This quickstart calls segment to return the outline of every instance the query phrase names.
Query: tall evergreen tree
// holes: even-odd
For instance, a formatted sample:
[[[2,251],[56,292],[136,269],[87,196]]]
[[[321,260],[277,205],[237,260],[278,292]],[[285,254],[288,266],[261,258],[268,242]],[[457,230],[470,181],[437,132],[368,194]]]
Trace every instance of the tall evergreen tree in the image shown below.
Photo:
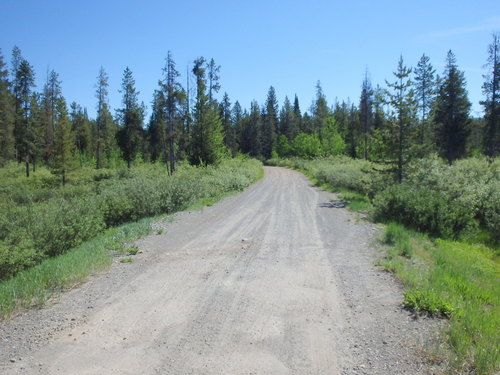
[[[133,161],[142,148],[144,112],[143,106],[139,105],[138,98],[139,93],[135,87],[135,81],[131,70],[127,67],[123,73],[121,94],[123,95],[122,102],[122,108],[118,110],[121,126],[117,134],[118,144],[122,151],[123,155],[129,169]]]
[[[207,94],[206,71],[205,59],[202,56],[194,61],[193,73],[196,79],[196,102],[194,112],[194,122],[191,140],[191,152],[190,159],[192,164],[215,164],[219,162],[224,155],[223,132],[218,111],[214,104],[209,98]]]
[[[176,65],[169,50],[168,53],[165,66],[163,70],[164,78],[159,83],[162,89],[165,100],[165,105],[166,129],[167,133],[165,138],[168,144],[168,152],[169,170],[172,174],[175,170],[175,161],[176,159],[175,152],[180,134],[179,135],[179,130],[182,126],[183,117],[181,113],[182,102],[184,98],[185,94],[180,83],[176,79],[181,75],[176,69]]]
[[[393,110],[393,116],[389,124],[386,135],[386,141],[389,157],[396,159],[396,165],[395,169],[397,181],[400,183],[403,178],[403,173],[411,155],[410,148],[416,120],[416,105],[414,92],[410,77],[412,70],[406,67],[401,56],[399,60],[397,70],[393,73],[395,77],[395,82],[386,82],[389,88],[387,92],[388,102]]]
[[[282,107],[280,111],[279,120],[278,134],[285,136],[288,140],[293,138],[293,129],[294,125],[293,120],[293,112],[292,107],[290,101],[286,95],[285,99]]]
[[[220,78],[220,65],[216,64],[214,59],[212,58],[208,64],[207,63],[208,79],[208,98],[209,102],[213,102],[214,98],[213,99],[213,95],[219,91],[221,86],[219,82]]]
[[[320,81],[317,81],[316,88],[316,97],[311,107],[312,121],[313,128],[309,130],[317,136],[321,137],[322,129],[326,125],[326,120],[329,115],[329,111],[327,101],[322,89]]]
[[[261,143],[262,147],[262,154],[264,158],[271,158],[274,145],[276,138],[276,130],[278,122],[278,104],[275,91],[273,85],[269,89],[265,106],[264,107],[262,125],[262,131],[261,135],[262,139]]]
[[[150,158],[152,162],[163,159],[165,163],[167,160],[167,155],[166,124],[166,117],[164,112],[165,106],[165,100],[163,91],[155,90],[152,103],[152,111],[147,132],[148,134],[149,148]]]
[[[70,114],[70,118],[72,127],[71,130],[74,135],[75,139],[75,145],[79,153],[80,157],[80,161],[83,166],[83,160],[90,157],[93,155],[92,144],[93,144],[91,123],[87,113],[82,107],[75,102],[72,102],[70,106],[71,111]]]
[[[297,96],[295,94],[294,101],[292,110],[293,114],[291,128],[290,127],[289,141],[291,141],[299,132],[303,131],[302,126],[302,114],[300,108],[299,100]]]
[[[366,69],[364,78],[362,84],[362,88],[361,92],[359,109],[360,123],[360,129],[362,133],[363,141],[362,145],[363,151],[363,158],[368,160],[368,150],[369,146],[368,143],[370,136],[372,126],[373,122],[373,91],[370,80],[368,76],[368,72]]]
[[[482,87],[486,99],[480,103],[484,106],[485,114],[484,148],[487,156],[494,157],[500,155],[500,34],[497,33],[493,35],[493,40],[488,49],[488,58],[486,66],[489,70],[483,77],[485,81]]]
[[[431,131],[429,117],[430,110],[435,97],[437,81],[436,82],[435,71],[430,62],[430,58],[423,53],[414,71],[415,75],[415,96],[418,109],[420,123],[419,124],[419,132],[417,141],[420,145],[420,155],[422,156],[428,153],[432,148]]]
[[[263,127],[262,120],[262,115],[261,110],[259,105],[256,101],[252,101],[250,109],[250,112],[245,125],[244,134],[243,132],[244,140],[242,145],[244,153],[248,153],[252,156],[257,157],[263,157],[262,136]]]
[[[74,166],[74,150],[75,146],[73,133],[71,129],[71,122],[68,115],[66,103],[63,97],[59,97],[57,100],[56,107],[54,141],[54,160],[52,164],[52,171],[53,173],[61,176],[62,185],[65,186],[67,174]]]
[[[116,136],[116,126],[109,111],[108,98],[108,89],[109,85],[108,80],[108,76],[103,67],[101,67],[97,78],[96,91],[96,97],[98,101],[97,106],[97,117],[95,121],[96,131],[96,168],[99,169],[104,166],[103,162],[104,156],[109,164],[112,152],[116,145],[115,134]]]
[[[44,117],[44,158],[46,162],[50,164],[52,161],[55,150],[54,149],[55,124],[56,120],[56,110],[57,104],[61,97],[61,82],[57,73],[53,70],[48,73],[46,82],[43,91]]]
[[[14,159],[15,153],[14,124],[14,106],[13,99],[10,93],[10,83],[8,77],[8,73],[0,49],[0,167],[4,166],[7,161]]]
[[[463,72],[458,69],[455,56],[451,50],[447,54],[446,64],[443,76],[443,80],[439,87],[435,103],[434,118],[437,128],[437,140],[441,155],[448,160],[449,163],[465,155],[465,150],[466,142],[469,131],[468,127],[469,121],[469,112],[471,105],[467,97],[466,84]]]
[[[236,101],[233,106],[231,112],[233,126],[235,134],[235,140],[237,151],[241,151],[240,136],[242,128],[243,115],[243,111],[239,101]]]
[[[224,141],[227,148],[231,151],[232,155],[236,155],[237,151],[236,131],[235,126],[233,119],[230,100],[228,94],[225,92],[222,100],[219,106],[220,110],[220,116],[224,132]]]
[[[30,171],[30,163],[32,155],[32,150],[34,141],[31,126],[31,114],[32,92],[32,88],[35,87],[35,78],[32,66],[24,59],[22,59],[18,66],[16,76],[14,92],[16,93],[16,108],[17,108],[15,120],[15,132],[18,155],[19,159],[23,158],[26,166],[26,176],[29,177]]]

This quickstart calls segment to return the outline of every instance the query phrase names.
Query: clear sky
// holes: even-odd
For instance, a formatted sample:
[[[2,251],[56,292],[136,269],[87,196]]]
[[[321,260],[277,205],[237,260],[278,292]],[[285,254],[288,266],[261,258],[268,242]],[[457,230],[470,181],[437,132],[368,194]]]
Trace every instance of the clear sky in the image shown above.
[[[465,72],[469,97],[473,105],[473,115],[480,111],[482,77],[492,33],[500,31],[500,0],[432,0],[409,1],[403,0],[344,1],[310,0],[297,1],[253,0],[248,1],[230,0],[141,0],[0,0],[0,47],[5,60],[9,63],[12,47],[16,44],[36,71],[38,90],[43,87],[48,69],[56,70],[62,81],[63,94],[69,102],[75,101],[87,108],[91,116],[95,115],[95,84],[100,65],[104,67],[110,77],[110,107],[115,110],[121,105],[120,86],[123,70],[128,66],[133,72],[141,99],[149,108],[167,53],[171,49],[184,86],[186,66],[199,56],[214,58],[221,67],[221,94],[227,90],[232,102],[239,100],[243,107],[248,108],[253,98],[263,105],[270,85],[274,85],[281,105],[285,96],[298,95],[302,110],[308,109],[314,97],[316,81],[320,80],[329,103],[348,98],[357,103],[364,73],[367,68],[373,85],[385,86],[385,79],[391,80],[400,54],[407,65],[414,66],[423,53],[427,54],[438,73],[442,73],[447,50],[452,49],[456,56],[459,68]]]

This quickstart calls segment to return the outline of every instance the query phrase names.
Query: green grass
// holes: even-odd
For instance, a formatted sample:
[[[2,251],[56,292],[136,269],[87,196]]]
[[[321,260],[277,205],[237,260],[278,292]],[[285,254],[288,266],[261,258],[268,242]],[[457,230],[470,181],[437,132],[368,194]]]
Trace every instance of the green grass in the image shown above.
[[[495,258],[495,250],[482,245],[477,245],[443,239],[431,240],[424,235],[407,229],[397,223],[390,223],[386,229],[383,241],[387,246],[386,258],[379,263],[395,273],[403,282],[406,288],[403,302],[405,306],[419,314],[426,314],[449,319],[449,323],[443,333],[443,337],[449,348],[450,373],[495,374],[500,370],[500,267]]]
[[[82,282],[92,274],[106,269],[112,262],[112,251],[121,248],[124,242],[132,241],[150,233],[152,219],[148,218],[136,222],[109,229],[97,237],[82,244],[73,250],[56,257],[48,259],[36,266],[21,272],[11,279],[0,282],[0,319],[6,318],[19,309],[41,306],[50,298],[64,290],[72,287]]]

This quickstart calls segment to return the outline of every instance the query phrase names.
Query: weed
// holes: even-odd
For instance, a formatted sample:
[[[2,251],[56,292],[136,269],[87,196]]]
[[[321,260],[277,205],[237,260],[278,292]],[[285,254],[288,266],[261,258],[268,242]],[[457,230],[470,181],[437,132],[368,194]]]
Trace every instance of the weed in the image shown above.
[[[126,258],[121,258],[120,261],[120,263],[132,263],[133,261],[133,259],[129,257],[124,257]]]

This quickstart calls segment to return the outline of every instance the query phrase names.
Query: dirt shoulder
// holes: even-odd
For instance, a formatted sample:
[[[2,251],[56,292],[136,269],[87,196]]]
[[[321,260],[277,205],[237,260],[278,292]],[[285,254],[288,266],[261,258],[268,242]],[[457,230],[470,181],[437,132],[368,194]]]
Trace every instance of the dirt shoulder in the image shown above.
[[[178,214],[173,223],[166,225],[164,233],[143,238],[138,245],[142,251],[130,265],[116,262],[109,271],[66,293],[43,309],[28,311],[0,325],[0,374],[339,374],[431,374],[436,372],[426,362],[422,350],[437,331],[437,321],[415,318],[401,308],[401,289],[390,275],[372,264],[378,253],[373,244],[378,228],[344,209],[321,207],[335,196],[313,187],[303,175],[286,169],[266,167],[265,178],[244,192],[201,211]]]

